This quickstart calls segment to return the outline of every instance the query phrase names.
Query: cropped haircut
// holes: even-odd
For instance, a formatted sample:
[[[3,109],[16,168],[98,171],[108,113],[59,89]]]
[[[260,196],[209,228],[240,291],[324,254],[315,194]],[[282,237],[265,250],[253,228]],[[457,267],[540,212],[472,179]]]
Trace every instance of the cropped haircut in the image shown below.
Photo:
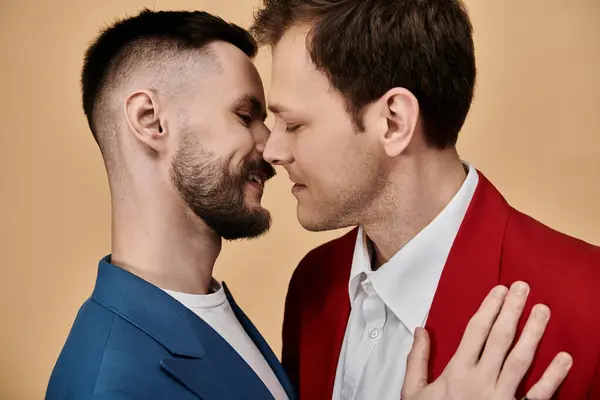
[[[136,16],[120,20],[101,32],[86,52],[81,78],[83,108],[94,137],[102,149],[102,139],[98,137],[98,131],[106,120],[106,103],[111,93],[120,82],[135,74],[142,64],[155,67],[158,75],[161,71],[167,74],[169,70],[164,66],[187,51],[198,51],[206,53],[211,58],[205,46],[214,41],[222,41],[230,43],[238,48],[252,59],[257,53],[257,43],[247,31],[218,17],[202,11],[153,11],[145,9]]]

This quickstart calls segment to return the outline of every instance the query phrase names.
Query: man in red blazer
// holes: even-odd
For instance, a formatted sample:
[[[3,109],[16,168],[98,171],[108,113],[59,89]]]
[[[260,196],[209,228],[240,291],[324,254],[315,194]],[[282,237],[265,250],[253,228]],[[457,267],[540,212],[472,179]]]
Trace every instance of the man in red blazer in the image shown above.
[[[472,101],[476,72],[471,22],[460,0],[318,0],[264,0],[264,7],[257,12],[252,30],[260,43],[272,46],[272,77],[268,103],[276,119],[263,155],[268,162],[285,167],[293,183],[299,222],[307,229],[316,231],[358,226],[349,233],[308,253],[292,276],[287,298],[283,332],[283,363],[303,399],[390,399],[399,397],[407,359],[418,328],[424,326],[431,335],[430,380],[438,378],[456,350],[467,323],[487,293],[496,284],[508,285],[517,280],[528,282],[529,299],[524,311],[528,314],[536,302],[550,306],[552,316],[531,368],[516,394],[520,396],[537,381],[558,351],[568,351],[573,357],[574,365],[555,399],[600,399],[600,309],[594,306],[600,284],[600,249],[555,231],[512,208],[484,175],[459,157],[455,146]],[[507,330],[498,337],[509,345],[514,337]]]

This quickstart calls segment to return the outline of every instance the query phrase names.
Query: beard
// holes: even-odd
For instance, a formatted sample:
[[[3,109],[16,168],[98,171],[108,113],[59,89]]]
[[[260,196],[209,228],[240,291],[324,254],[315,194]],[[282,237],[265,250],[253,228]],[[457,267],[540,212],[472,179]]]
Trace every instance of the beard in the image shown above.
[[[245,202],[245,187],[248,182],[247,178],[249,173],[259,171],[266,175],[267,180],[275,175],[275,171],[273,167],[261,158],[246,161],[238,171],[231,173],[225,163],[220,161],[213,153],[189,139],[191,135],[184,135],[184,139],[180,148],[175,155],[171,164],[170,177],[177,191],[189,209],[221,237],[227,240],[233,240],[245,238],[255,238],[267,232],[271,223],[271,217],[269,212],[262,208],[250,208]]]

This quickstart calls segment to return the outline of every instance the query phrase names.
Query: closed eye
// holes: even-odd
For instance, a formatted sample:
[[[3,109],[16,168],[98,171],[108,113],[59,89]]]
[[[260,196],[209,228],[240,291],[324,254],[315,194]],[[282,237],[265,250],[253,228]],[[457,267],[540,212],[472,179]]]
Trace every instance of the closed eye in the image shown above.
[[[252,122],[252,116],[245,114],[243,114],[237,113],[237,115],[246,127],[249,128]]]
[[[295,133],[300,129],[302,125],[298,124],[299,125],[295,125],[289,126],[291,125],[286,125],[286,132],[289,133]]]

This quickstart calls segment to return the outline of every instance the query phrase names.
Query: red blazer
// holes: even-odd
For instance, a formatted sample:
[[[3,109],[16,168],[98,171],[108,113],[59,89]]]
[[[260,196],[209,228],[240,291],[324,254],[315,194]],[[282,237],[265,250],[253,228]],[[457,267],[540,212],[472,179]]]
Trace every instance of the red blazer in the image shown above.
[[[519,329],[519,333],[534,304],[543,303],[550,307],[552,315],[532,366],[516,397],[520,398],[540,377],[554,356],[561,351],[568,351],[575,360],[569,375],[555,398],[561,400],[600,399],[600,259],[600,248],[557,232],[512,208],[490,182],[480,173],[479,183],[442,273],[426,326],[431,336],[430,382],[439,376],[456,350],[467,323],[489,291],[497,284],[509,285],[518,280],[527,281],[532,288]],[[282,363],[301,398],[310,400],[331,399],[338,360],[350,312],[348,284],[357,229],[343,236],[312,250],[301,262],[292,277],[286,301],[283,334]]]

